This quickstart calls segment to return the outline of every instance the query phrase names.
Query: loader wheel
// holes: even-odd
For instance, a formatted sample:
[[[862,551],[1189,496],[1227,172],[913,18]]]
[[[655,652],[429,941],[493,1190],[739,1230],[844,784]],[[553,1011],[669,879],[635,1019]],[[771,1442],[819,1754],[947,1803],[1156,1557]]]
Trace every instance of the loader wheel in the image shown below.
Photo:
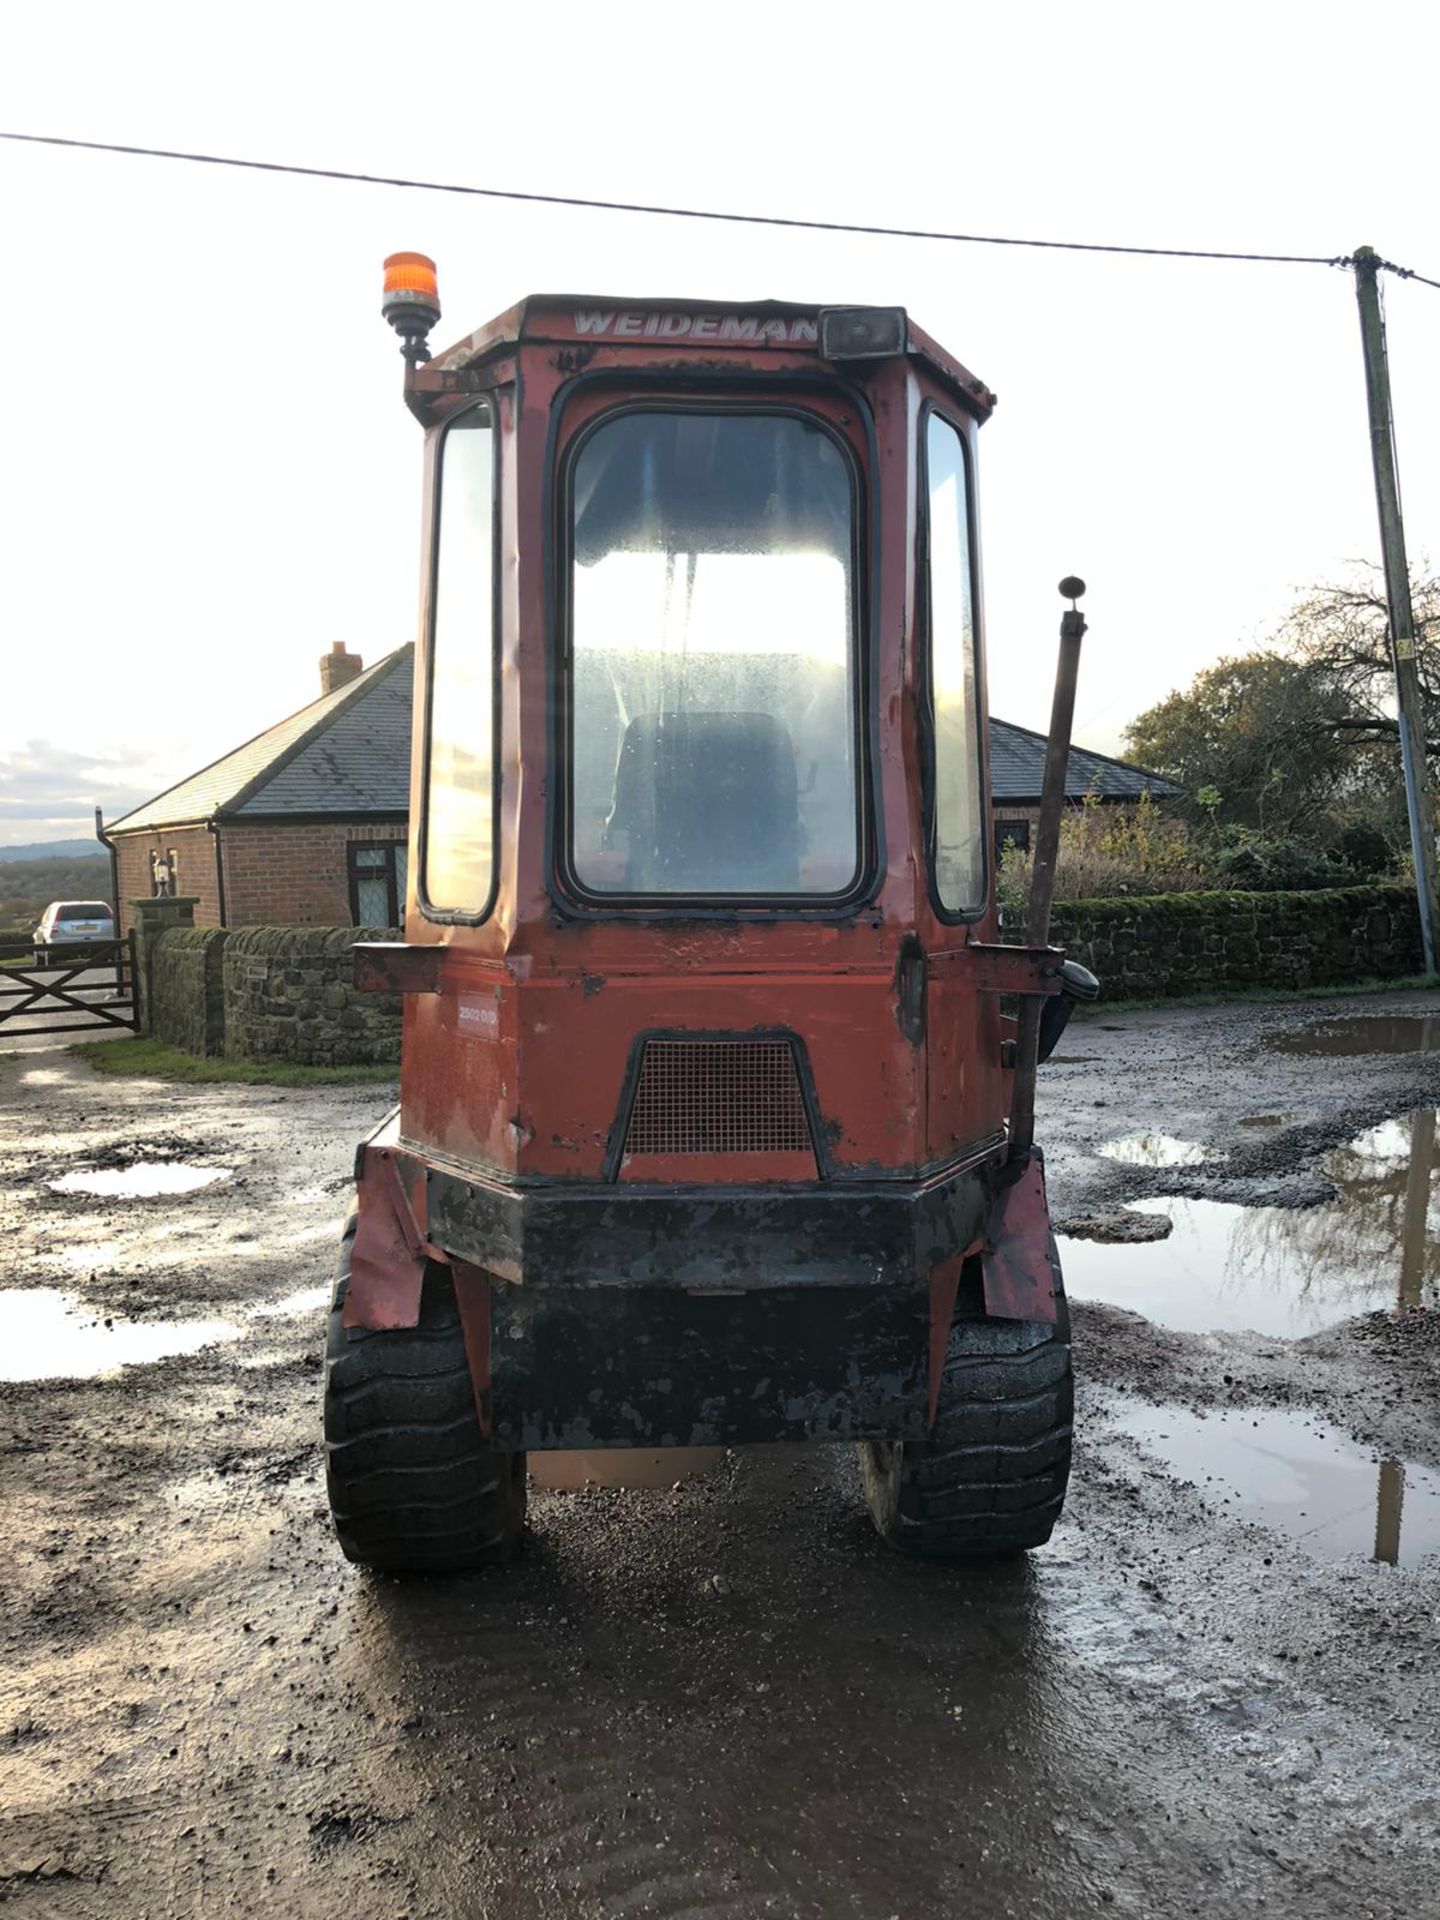
[[[455,1573],[509,1561],[522,1537],[526,1502],[526,1455],[493,1447],[480,1432],[459,1316],[449,1275],[438,1263],[427,1263],[419,1323],[412,1329],[371,1332],[341,1325],[356,1223],[353,1214],[346,1226],[328,1328],[324,1396],[328,1498],[339,1543],[347,1559],[387,1573]]]
[[[861,1443],[861,1471],[867,1505],[877,1530],[893,1546],[915,1556],[962,1563],[995,1560],[1047,1542],[1063,1505],[1071,1460],[1073,1400],[1069,1320],[1053,1241],[1058,1316],[1055,1324],[987,1319],[981,1315],[977,1276],[963,1281],[941,1382],[935,1426],[927,1439],[917,1442]]]

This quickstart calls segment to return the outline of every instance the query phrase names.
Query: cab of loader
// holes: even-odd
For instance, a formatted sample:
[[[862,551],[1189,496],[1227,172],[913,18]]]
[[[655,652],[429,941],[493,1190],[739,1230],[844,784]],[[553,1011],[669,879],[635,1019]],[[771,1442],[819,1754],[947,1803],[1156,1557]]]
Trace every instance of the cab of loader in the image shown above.
[[[402,254],[388,261],[384,309],[403,340],[406,401],[426,430],[424,542],[405,939],[358,950],[360,984],[404,996],[400,1108],[361,1148],[328,1341],[326,1433],[334,1524],[350,1558],[396,1571],[459,1569],[509,1557],[523,1530],[528,1450],[854,1440],[875,1524],[897,1546],[963,1560],[1041,1543],[1059,1514],[1069,1462],[1070,1372],[1065,1304],[1024,1100],[1043,1016],[1049,1046],[1082,982],[1045,943],[1000,945],[993,901],[974,456],[994,396],[898,310],[534,297],[432,359],[426,339],[440,311],[433,262]]]

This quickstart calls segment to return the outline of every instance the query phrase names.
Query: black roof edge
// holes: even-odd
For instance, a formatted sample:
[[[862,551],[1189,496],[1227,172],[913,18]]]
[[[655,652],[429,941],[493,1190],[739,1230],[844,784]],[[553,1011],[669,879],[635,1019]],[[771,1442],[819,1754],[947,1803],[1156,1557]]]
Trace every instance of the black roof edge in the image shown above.
[[[225,817],[234,805],[243,803],[245,797],[260,786],[312,741],[325,722],[318,720],[295,745],[244,788],[238,797],[212,813],[183,820],[168,820],[158,827],[124,828],[123,821],[117,824],[122,832],[162,831],[183,826],[208,825],[215,819]],[[294,714],[272,723],[244,741],[222,753],[140,805],[129,809],[132,813],[157,806],[170,793],[176,792],[212,769],[243,752]],[[413,640],[383,656],[370,668],[365,670],[342,691],[348,693],[389,661],[396,661],[400,655],[414,648]],[[296,712],[300,712],[332,696],[323,693]],[[327,721],[344,710],[350,702],[346,699],[339,702]],[[115,830],[107,824],[107,833]]]
[[[343,696],[326,715],[318,718],[295,742],[214,812],[213,819],[224,820],[237,816],[250,797],[272,781],[322,733],[327,730],[361,696],[362,690],[368,692],[398,666],[403,655],[413,650],[414,642],[408,642],[376,662],[372,668],[363,671],[342,690]],[[331,697],[321,694],[321,700]]]
[[[1184,786],[1157,772],[1077,744],[1071,739],[1070,753],[1083,753],[1118,769],[1159,783],[1177,793],[1184,793],[1188,791]],[[992,725],[998,725],[1048,745],[1049,735],[1000,718],[991,714],[988,721]]]
[[[339,808],[327,811],[311,810],[300,812],[286,810],[270,812],[254,811],[238,814],[227,812],[218,816],[218,824],[230,826],[247,826],[253,824],[316,824],[349,822],[380,825],[408,822],[409,808],[382,809]]]

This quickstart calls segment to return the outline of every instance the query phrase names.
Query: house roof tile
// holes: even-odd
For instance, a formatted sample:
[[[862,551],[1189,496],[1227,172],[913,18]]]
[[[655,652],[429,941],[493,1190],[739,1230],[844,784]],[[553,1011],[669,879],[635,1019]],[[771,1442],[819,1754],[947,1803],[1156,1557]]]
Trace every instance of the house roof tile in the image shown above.
[[[408,808],[412,647],[406,646],[392,653],[344,687],[321,698],[120,819],[106,831],[121,833],[227,818],[388,814],[403,818]]]
[[[123,833],[221,819],[287,819],[328,815],[405,817],[409,805],[413,648],[406,646],[388,656],[343,688],[316,701],[114,823],[110,832]],[[992,717],[990,725],[990,779],[995,802],[1001,806],[1039,804],[1047,742],[1044,735]],[[1071,749],[1066,796],[1077,801],[1094,791],[1104,800],[1135,800],[1146,790],[1160,798],[1184,791],[1161,776],[1079,747]]]

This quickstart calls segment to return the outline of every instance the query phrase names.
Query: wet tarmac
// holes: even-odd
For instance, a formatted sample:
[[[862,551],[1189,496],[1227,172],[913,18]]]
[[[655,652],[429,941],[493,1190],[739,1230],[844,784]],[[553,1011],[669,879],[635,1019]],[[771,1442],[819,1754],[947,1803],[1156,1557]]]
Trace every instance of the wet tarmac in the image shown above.
[[[532,1484],[529,1550],[508,1575],[409,1585],[371,1578],[340,1559],[325,1514],[317,1403],[324,1305],[353,1146],[390,1103],[389,1089],[182,1088],[102,1079],[53,1053],[35,1079],[0,1063],[0,1303],[44,1323],[20,1345],[218,1325],[213,1343],[78,1376],[12,1381],[0,1395],[0,1510],[10,1554],[0,1594],[0,1901],[59,1920],[147,1920],[225,1912],[313,1920],[889,1920],[1301,1915],[1307,1920],[1414,1920],[1440,1885],[1440,1638],[1434,1511],[1440,1465],[1440,1360],[1425,1119],[1440,1102],[1440,1063],[1426,1055],[1357,1057],[1339,1078],[1324,1057],[1268,1053],[1266,1034],[1338,1016],[1330,1006],[1162,1011],[1080,1028],[1088,1058],[1040,1080],[1039,1125],[1057,1217],[1160,1205],[1178,1213],[1170,1240],[1152,1247],[1067,1244],[1072,1276],[1089,1250],[1108,1264],[1094,1298],[1075,1301],[1079,1445],[1070,1502],[1050,1548],[980,1574],[916,1565],[884,1549],[863,1517],[850,1448],[744,1449],[705,1463],[641,1462],[658,1485],[602,1486],[606,1461],[571,1463],[572,1489]],[[1107,1304],[1130,1263],[1186,1244],[1177,1209],[1208,1205],[1263,1217],[1281,1259],[1277,1295],[1322,1301],[1321,1332],[1290,1335],[1166,1328],[1163,1271],[1127,1312]],[[143,1198],[55,1190],[67,1174],[125,1169],[138,1159],[233,1169],[207,1188]],[[1227,1157],[1164,1167],[1101,1156],[1101,1143],[1159,1133]]]

